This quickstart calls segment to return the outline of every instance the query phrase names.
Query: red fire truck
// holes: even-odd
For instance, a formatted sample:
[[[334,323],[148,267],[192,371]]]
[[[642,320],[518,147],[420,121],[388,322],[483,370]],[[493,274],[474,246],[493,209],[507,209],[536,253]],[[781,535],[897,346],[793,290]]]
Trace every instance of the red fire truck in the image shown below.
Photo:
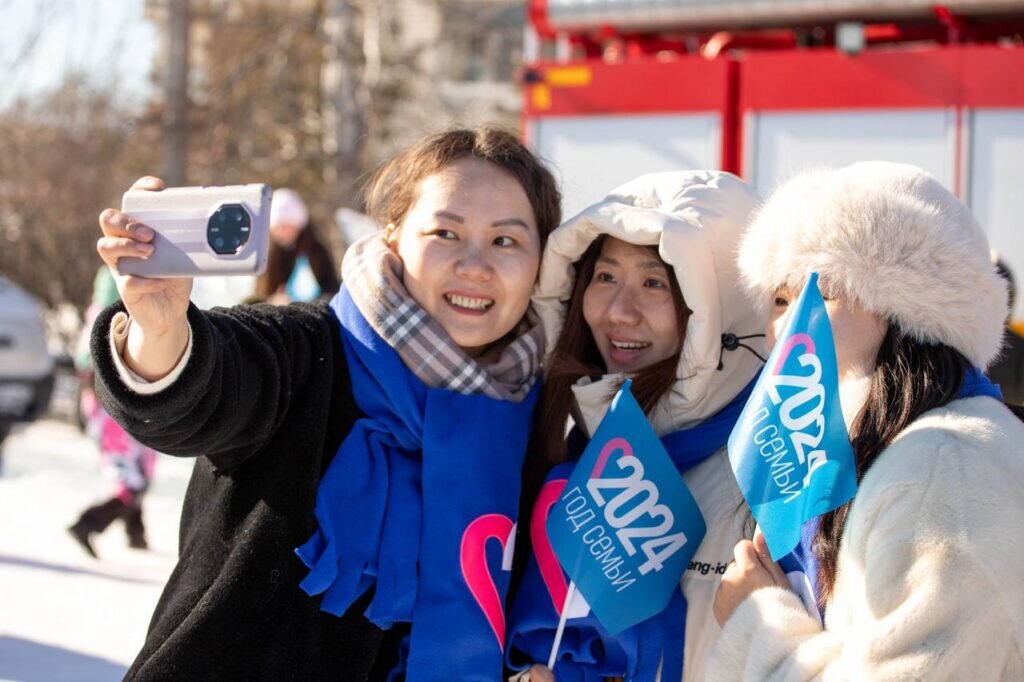
[[[1024,290],[1024,0],[950,0],[942,5],[915,0],[530,0],[524,84],[524,135],[561,173],[567,216],[603,196],[607,191],[641,173],[684,168],[722,168],[746,178],[764,195],[791,174],[811,165],[841,166],[860,160],[881,159],[917,164],[932,173],[972,207],[999,256],[1008,263]],[[1015,318],[1024,318],[1024,302],[1018,300]]]

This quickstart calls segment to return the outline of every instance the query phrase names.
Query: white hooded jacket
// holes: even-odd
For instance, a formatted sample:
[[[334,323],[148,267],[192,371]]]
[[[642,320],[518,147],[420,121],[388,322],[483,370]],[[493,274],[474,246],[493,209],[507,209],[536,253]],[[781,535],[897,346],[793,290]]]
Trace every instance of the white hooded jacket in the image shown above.
[[[765,319],[744,296],[735,267],[735,253],[741,234],[759,198],[747,184],[729,173],[714,171],[688,171],[646,175],[627,183],[558,228],[549,237],[533,302],[549,339],[555,339],[562,328],[575,278],[574,264],[596,238],[605,234],[636,245],[657,245],[661,258],[673,268],[686,304],[691,310],[674,385],[653,410],[650,421],[659,436],[693,427],[728,405],[754,378],[763,364],[755,353],[742,347],[723,351],[723,334],[747,337],[763,334]],[[688,603],[683,678],[688,682],[703,680],[706,660],[720,632],[712,610],[715,593],[737,541],[752,534],[752,519],[733,476],[724,447],[683,476],[700,507],[708,530],[681,584]],[[595,382],[584,379],[573,388],[584,429],[591,434],[603,417],[622,375],[608,375]],[[764,340],[758,335],[742,341],[763,356]]]

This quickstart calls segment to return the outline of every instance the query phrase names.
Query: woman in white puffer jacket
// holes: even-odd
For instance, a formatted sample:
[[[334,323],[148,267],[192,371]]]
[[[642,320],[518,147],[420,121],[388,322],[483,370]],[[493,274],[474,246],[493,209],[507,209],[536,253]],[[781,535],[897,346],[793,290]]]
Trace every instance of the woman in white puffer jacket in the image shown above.
[[[810,680],[1024,680],[1024,543],[1017,523],[1024,517],[1024,423],[998,399],[998,393],[981,372],[999,353],[1007,298],[1005,286],[992,267],[984,234],[967,209],[932,177],[912,166],[875,162],[802,175],[777,191],[759,213],[741,244],[740,272],[759,302],[775,307],[768,331],[770,345],[811,270],[819,273],[835,335],[843,412],[850,429],[860,480],[857,495],[849,504],[821,517],[811,549],[818,563],[816,595],[825,612],[824,627],[788,588],[760,538],[739,543],[716,598],[715,611],[724,628],[709,665],[708,680],[791,681]]]
[[[681,580],[682,607],[667,610],[621,635],[612,637],[587,620],[570,620],[554,673],[561,682],[582,682],[620,676],[652,682],[660,670],[661,680],[704,681],[704,666],[720,629],[711,610],[718,583],[738,539],[752,535],[753,523],[730,468],[724,443],[763,364],[763,318],[758,315],[740,286],[733,257],[741,235],[759,199],[751,187],[732,174],[716,171],[682,171],[642,176],[622,186],[559,227],[549,238],[533,300],[549,340],[558,339],[546,361],[545,385],[536,412],[524,490],[526,506],[544,513],[551,505],[533,504],[545,474],[559,476],[571,469],[626,376],[633,378],[632,390],[700,508],[708,530]],[[537,567],[546,560],[537,550],[542,538],[534,538],[533,555],[509,612],[508,660],[517,669],[547,660],[564,596],[551,586],[562,576],[557,564],[541,578]],[[550,674],[536,667],[532,675],[535,682]],[[545,526],[536,513],[532,525],[535,532]],[[516,551],[523,558],[526,537]]]

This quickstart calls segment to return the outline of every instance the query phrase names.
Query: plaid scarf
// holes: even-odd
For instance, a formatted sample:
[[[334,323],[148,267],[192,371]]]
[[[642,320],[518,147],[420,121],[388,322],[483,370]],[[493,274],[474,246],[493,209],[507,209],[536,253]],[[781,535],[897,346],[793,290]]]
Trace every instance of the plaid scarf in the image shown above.
[[[401,643],[399,664],[388,679],[415,682],[452,679],[485,682],[500,678],[505,634],[504,596],[507,590],[523,460],[539,383],[535,380],[544,346],[538,324],[493,352],[501,355],[493,365],[483,365],[465,355],[402,287],[397,260],[378,237],[359,241],[345,258],[345,284],[330,305],[338,319],[353,394],[363,416],[352,427],[320,481],[315,508],[316,531],[296,552],[310,570],[299,586],[310,595],[323,595],[319,608],[336,615],[345,614],[365,592],[373,592],[364,616],[384,630],[396,623],[412,623],[410,634]]]
[[[539,373],[544,346],[544,331],[532,311],[511,334],[495,344],[507,343],[496,362],[484,364],[470,358],[410,295],[402,282],[403,266],[401,259],[388,247],[382,235],[373,234],[359,240],[346,251],[342,269],[343,280],[356,305],[373,330],[398,353],[405,365],[428,387],[442,387],[463,394],[483,394],[491,398],[520,402],[526,397]]]

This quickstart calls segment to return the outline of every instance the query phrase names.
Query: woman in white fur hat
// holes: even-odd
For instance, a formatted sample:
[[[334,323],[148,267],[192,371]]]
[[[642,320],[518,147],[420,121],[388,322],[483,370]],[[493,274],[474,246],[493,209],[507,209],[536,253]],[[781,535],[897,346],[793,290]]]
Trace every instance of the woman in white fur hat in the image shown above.
[[[537,499],[546,473],[549,486],[566,477],[626,376],[633,377],[633,392],[696,499],[708,527],[706,535],[681,582],[681,590],[664,613],[612,638],[591,617],[569,620],[554,673],[560,682],[622,676],[636,680],[654,680],[660,668],[662,680],[703,680],[705,662],[720,629],[712,612],[714,594],[737,541],[752,534],[753,522],[729,466],[724,445],[762,365],[764,321],[744,295],[735,270],[734,253],[742,231],[759,199],[747,184],[730,174],[712,170],[647,175],[626,184],[553,231],[546,247],[534,301],[549,338],[559,338],[547,361],[544,388],[537,409],[531,451],[535,467],[525,473],[523,517],[534,510],[532,550],[509,613],[508,662],[515,669],[548,659],[564,595],[565,583],[543,536],[543,518],[550,507]],[[549,670],[534,665],[530,673],[535,681],[551,679]]]
[[[1024,515],[1024,426],[981,372],[999,352],[1007,301],[1007,290],[991,264],[984,234],[965,206],[928,174],[912,166],[874,162],[802,175],[779,189],[761,210],[744,239],[738,258],[742,275],[757,301],[774,308],[768,335],[771,344],[810,271],[818,271],[835,336],[843,413],[849,426],[860,478],[858,494],[850,503],[822,517],[810,548],[818,563],[816,592],[826,623],[809,614],[768,557],[762,538],[739,543],[716,599],[715,612],[724,626],[707,674],[712,680],[1024,680],[1024,545],[1017,524]]]

